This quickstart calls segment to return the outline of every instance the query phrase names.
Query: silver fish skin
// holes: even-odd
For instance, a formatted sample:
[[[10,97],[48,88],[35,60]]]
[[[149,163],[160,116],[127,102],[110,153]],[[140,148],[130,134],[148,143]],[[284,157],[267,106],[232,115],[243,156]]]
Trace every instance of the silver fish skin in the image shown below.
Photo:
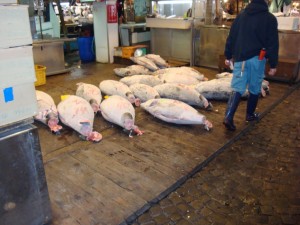
[[[120,78],[120,83],[121,82],[129,86],[137,83],[149,85],[148,86],[154,87],[155,86],[163,83],[158,77],[150,75],[134,75],[129,77],[125,77],[121,79]]]
[[[145,56],[142,56],[138,57],[130,57],[130,59],[134,62],[139,65],[141,65],[147,68],[152,71],[155,71],[159,69],[155,63],[151,60],[145,57]]]
[[[229,98],[233,90],[231,87],[231,79],[227,79],[223,78],[225,79],[214,79],[207,81],[202,82],[195,85],[195,90],[197,91],[205,97],[206,99],[211,100],[216,100],[227,101]]]
[[[166,84],[158,85],[154,87],[162,98],[176,99],[177,100],[182,101],[190,105],[193,105],[198,106],[205,109],[209,106],[209,103],[207,99],[198,92],[191,86],[181,84],[165,83]]]
[[[102,99],[101,91],[100,91],[99,87],[96,86],[92,84],[89,84],[81,82],[76,84],[78,85],[77,86],[76,95],[83,98],[89,102],[92,106],[93,109],[95,113],[99,111],[100,109],[100,103]]]
[[[93,131],[94,113],[93,109],[88,102],[84,99],[78,96],[71,95],[59,103],[57,107],[59,113],[59,117],[62,123],[70,127],[76,131],[80,134],[87,140],[98,142],[102,139],[102,135],[100,133]]]
[[[175,74],[179,76],[182,75],[188,75],[193,77],[200,81],[201,81],[205,80],[205,76],[201,73],[195,69],[191,67],[181,66],[183,67],[172,67],[158,70],[153,72],[153,75],[168,74]]]
[[[135,103],[136,101],[135,97],[127,85],[121,82],[113,80],[105,80],[101,82],[100,81],[99,87],[101,91],[102,92],[107,95],[117,95],[122,96],[122,97],[127,99],[130,103]]]
[[[159,55],[153,54],[148,54],[146,55],[145,56],[145,57],[151,60],[160,68],[167,68],[171,66]]]
[[[146,101],[151,99],[160,98],[160,96],[156,89],[148,85],[136,83],[137,84],[134,84],[129,87],[132,92],[135,96],[141,100],[141,102],[146,102]]]
[[[151,74],[151,72],[146,67],[139,65],[133,65],[123,68],[117,68],[113,69],[114,73],[118,76],[123,77],[135,75],[147,74]]]
[[[169,123],[182,124],[190,125],[195,124],[202,124],[208,130],[212,128],[212,124],[207,120],[205,116],[192,107],[185,103],[177,100],[162,98],[158,99],[152,99],[145,102],[141,104],[141,107],[155,117]]]

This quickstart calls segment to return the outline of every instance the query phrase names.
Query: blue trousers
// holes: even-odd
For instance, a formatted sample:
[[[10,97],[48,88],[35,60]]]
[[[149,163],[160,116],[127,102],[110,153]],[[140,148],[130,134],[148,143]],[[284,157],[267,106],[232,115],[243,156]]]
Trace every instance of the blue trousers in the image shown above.
[[[234,65],[233,76],[231,84],[232,89],[235,91],[240,93],[241,95],[245,93],[247,87],[248,87],[248,91],[252,94],[256,95],[260,94],[261,90],[262,81],[263,81],[265,75],[264,75],[266,59],[260,60],[258,60],[258,56],[256,56],[252,58],[245,61],[244,66],[244,70],[242,73],[242,63],[244,62],[235,62]]]

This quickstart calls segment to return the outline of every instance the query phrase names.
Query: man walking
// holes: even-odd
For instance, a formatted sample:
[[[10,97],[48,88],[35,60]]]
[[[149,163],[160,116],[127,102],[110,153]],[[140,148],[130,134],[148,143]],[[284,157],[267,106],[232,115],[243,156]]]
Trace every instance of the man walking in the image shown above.
[[[261,89],[262,81],[264,77],[266,58],[270,66],[269,75],[273,76],[276,72],[276,68],[278,61],[278,51],[279,45],[278,40],[277,19],[269,12],[267,3],[263,0],[253,0],[236,18],[231,27],[229,35],[226,42],[225,51],[225,64],[228,66],[234,62],[233,77],[231,85],[233,91],[229,99],[223,123],[228,130],[234,131],[236,128],[233,121],[234,115],[239,104],[241,96],[245,91],[248,85],[249,94],[250,93],[247,104],[246,121],[250,121],[257,120],[259,115],[255,111]]]

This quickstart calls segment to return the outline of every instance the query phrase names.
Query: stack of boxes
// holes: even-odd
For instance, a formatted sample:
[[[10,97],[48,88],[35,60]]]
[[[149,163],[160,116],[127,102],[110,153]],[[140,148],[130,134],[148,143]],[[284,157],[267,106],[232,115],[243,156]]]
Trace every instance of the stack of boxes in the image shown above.
[[[28,10],[28,6],[23,5],[5,4],[0,4],[0,25],[1,29],[0,42],[0,127],[8,125],[31,117],[35,115],[37,111],[37,103],[35,93],[35,88],[34,83],[36,79],[35,72],[32,48],[32,40]]]

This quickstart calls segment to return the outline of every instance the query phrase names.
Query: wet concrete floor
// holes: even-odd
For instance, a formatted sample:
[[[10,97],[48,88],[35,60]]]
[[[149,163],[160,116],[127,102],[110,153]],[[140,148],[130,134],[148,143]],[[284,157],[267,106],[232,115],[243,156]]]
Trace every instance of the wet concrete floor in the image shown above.
[[[136,107],[136,124],[146,133],[142,136],[130,138],[121,128],[106,121],[100,116],[95,116],[94,129],[103,135],[103,140],[97,144],[84,141],[79,138],[78,134],[69,128],[64,126],[64,130],[60,136],[53,135],[46,127],[38,123],[34,123],[38,127],[53,216],[52,224],[58,225],[79,224],[83,225],[98,224],[122,224],[126,219],[138,216],[160,200],[164,198],[173,190],[185,181],[190,175],[213,159],[223,148],[234,140],[242,132],[252,125],[244,123],[245,102],[242,102],[236,115],[236,124],[238,128],[236,132],[228,132],[223,128],[222,121],[225,110],[226,103],[213,101],[214,111],[199,110],[213,123],[214,127],[211,131],[204,130],[202,126],[185,126],[170,124],[160,121],[141,109]],[[124,67],[124,65],[112,64],[89,63],[74,67],[70,73],[48,76],[46,85],[36,88],[49,93],[58,104],[62,95],[74,94],[76,89],[76,83],[83,82],[98,85],[102,80],[109,79],[117,80],[120,78],[113,74],[113,68]],[[292,88],[286,84],[271,82],[271,94],[259,101],[258,107],[261,112],[268,111]],[[213,78],[217,71],[203,68],[196,68],[209,78]]]
[[[267,224],[271,225],[294,224],[300,224],[300,151],[300,83],[297,89],[266,115],[238,140],[227,147],[203,169],[190,178],[183,184],[136,219],[131,225],[176,225],[250,225]]]

